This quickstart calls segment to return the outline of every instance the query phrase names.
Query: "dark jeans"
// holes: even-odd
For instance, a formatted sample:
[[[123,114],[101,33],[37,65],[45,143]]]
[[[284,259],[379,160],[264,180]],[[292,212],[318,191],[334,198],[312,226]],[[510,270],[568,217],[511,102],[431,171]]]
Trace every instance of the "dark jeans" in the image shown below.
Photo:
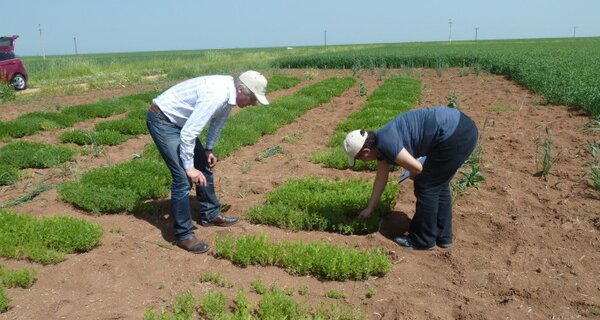
[[[414,193],[416,197],[416,211],[410,226],[410,240],[415,246],[430,248],[437,244],[448,245],[452,243],[452,198],[449,184],[454,175],[471,154],[476,146],[478,137],[478,131],[474,122],[462,112],[458,126],[453,134],[447,139],[434,146],[427,156],[423,171],[414,180]]]
[[[147,111],[147,125],[152,138],[172,175],[171,196],[171,215],[173,219],[176,239],[181,240],[189,239],[194,236],[189,195],[191,188],[191,183],[187,176],[179,155],[180,136],[181,128],[171,123],[161,112]],[[197,138],[194,151],[194,167],[202,172],[206,178],[207,182],[207,187],[196,186],[196,197],[200,204],[200,220],[207,221],[214,219],[219,214],[220,204],[214,190],[213,174],[208,164],[204,149],[199,139]]]

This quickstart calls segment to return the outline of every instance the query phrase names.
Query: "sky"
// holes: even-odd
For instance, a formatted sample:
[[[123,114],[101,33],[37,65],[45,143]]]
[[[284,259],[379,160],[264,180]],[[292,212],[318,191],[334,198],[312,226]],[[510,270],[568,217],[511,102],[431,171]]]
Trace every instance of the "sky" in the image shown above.
[[[3,13],[0,19],[0,35],[19,35],[14,52],[19,56],[101,53],[149,51],[248,48],[409,42],[473,40],[506,39],[600,36],[600,0],[411,0],[312,0],[290,1],[262,0],[11,0],[0,0]]]

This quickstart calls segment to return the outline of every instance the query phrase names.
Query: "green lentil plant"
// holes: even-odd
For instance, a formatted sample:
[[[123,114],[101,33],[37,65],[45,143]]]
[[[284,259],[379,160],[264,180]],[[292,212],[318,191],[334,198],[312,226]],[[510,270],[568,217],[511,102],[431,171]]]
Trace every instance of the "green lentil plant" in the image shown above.
[[[9,270],[0,265],[0,283],[4,286],[8,288],[13,288],[17,287],[24,288],[30,288],[37,279],[37,275],[36,271],[32,268],[24,268],[13,270]]]
[[[298,293],[302,296],[304,296],[308,295],[309,291],[309,287],[307,285],[303,285],[298,289]]]
[[[209,290],[209,292],[203,295],[200,299],[201,314],[207,319],[222,319],[227,310],[226,299],[225,293],[216,291]]]
[[[326,297],[334,299],[344,299],[346,296],[344,292],[343,291],[335,290],[330,290],[325,293],[325,295]]]
[[[233,319],[238,319],[242,320],[246,319],[250,319],[253,311],[253,305],[251,301],[248,297],[246,292],[242,287],[237,293],[234,299],[234,306],[235,310],[233,315]]]
[[[71,148],[63,146],[56,146],[34,142],[22,141],[19,141],[10,143],[0,148],[0,163],[10,165],[20,169],[27,168],[45,168],[54,167],[64,162],[72,160],[75,153],[75,151]]]
[[[295,180],[288,180],[267,195],[267,200],[265,204],[254,206],[244,212],[244,216],[252,223],[270,225],[295,231],[302,230],[314,230],[338,232],[344,234],[351,234],[371,232],[377,229],[381,215],[388,213],[395,204],[399,185],[395,183],[388,184],[373,215],[367,220],[357,219],[356,215],[361,211],[369,199],[371,186],[370,182],[364,181],[332,181],[309,177]]]
[[[17,180],[19,179],[19,170],[13,166],[1,163],[0,164],[0,186],[8,185],[12,184]]]
[[[264,283],[261,279],[256,279],[251,282],[251,287],[253,291],[260,295],[261,295],[267,292],[267,288]]]
[[[247,235],[236,239],[231,236],[219,237],[215,240],[215,255],[231,261],[235,264],[243,267],[249,265],[273,265],[286,269],[289,273],[300,276],[310,274],[326,280],[354,280],[365,279],[370,276],[383,276],[391,270],[391,261],[388,255],[380,250],[369,250],[365,251],[323,242],[308,243],[304,242],[284,242],[274,243],[268,240],[266,236],[259,236]]]
[[[97,131],[112,131],[117,132],[121,134],[130,136],[134,136],[142,134],[147,134],[148,131],[145,119],[127,118],[115,120],[102,122],[96,124],[95,129]]]
[[[65,254],[89,251],[99,243],[102,233],[102,228],[98,225],[90,223],[84,220],[66,216],[60,216],[45,218],[39,218],[0,209],[0,256],[16,259],[26,259],[44,264],[54,264],[63,260]]]
[[[11,300],[9,296],[6,294],[4,286],[1,286],[0,284],[0,313],[2,313],[6,312],[9,308]]]
[[[299,133],[300,134],[287,135],[282,138],[282,141],[287,143],[294,144],[294,145],[298,144],[301,139],[303,138],[303,134]]]
[[[233,283],[224,279],[223,278],[220,273],[216,272],[212,272],[214,273],[209,272],[202,275],[199,277],[200,282],[207,282],[212,283],[220,287],[232,288],[233,287]]]
[[[300,319],[305,312],[302,308],[299,303],[296,302],[279,290],[272,290],[263,295],[258,303],[258,309],[257,314],[260,319]]]
[[[79,180],[66,182],[59,185],[58,190],[59,196],[62,201],[69,203],[89,212],[97,213],[102,212],[107,213],[132,212],[142,204],[144,200],[163,197],[167,194],[170,183],[170,175],[165,165],[158,161],[142,159],[137,159],[109,167],[93,169],[83,174]],[[89,190],[95,190],[91,194]]]
[[[78,145],[100,146],[105,145],[113,146],[118,145],[130,139],[130,136],[122,134],[118,132],[110,130],[90,132],[87,132],[79,130],[67,130],[60,135],[59,138],[62,143],[74,143]]]
[[[280,75],[273,75],[268,78],[267,93],[270,93],[278,90],[291,88],[295,86],[301,82],[301,79],[297,77],[292,77]]]

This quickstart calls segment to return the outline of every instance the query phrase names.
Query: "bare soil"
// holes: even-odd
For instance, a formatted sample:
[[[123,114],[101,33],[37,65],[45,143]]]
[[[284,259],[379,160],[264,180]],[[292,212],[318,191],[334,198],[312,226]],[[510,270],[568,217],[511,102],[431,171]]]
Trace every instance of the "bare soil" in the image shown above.
[[[593,188],[585,163],[594,160],[587,145],[599,140],[598,132],[582,130],[590,120],[582,112],[563,106],[542,106],[540,97],[503,77],[485,73],[464,75],[459,70],[449,69],[440,76],[429,70],[388,70],[388,74],[401,73],[422,79],[424,89],[419,107],[447,104],[449,93],[456,92],[461,109],[475,120],[482,134],[484,180],[478,189],[471,188],[454,203],[454,246],[449,249],[436,248],[429,251],[411,251],[400,248],[389,238],[407,231],[415,204],[411,181],[403,182],[395,210],[383,219],[380,231],[369,235],[347,236],[322,232],[292,232],[242,221],[229,228],[197,226],[196,235],[210,243],[217,234],[264,234],[275,240],[327,241],[362,248],[384,247],[389,251],[394,263],[393,270],[385,276],[364,281],[322,281],[313,277],[296,277],[277,267],[238,267],[211,254],[193,255],[174,246],[168,198],[158,201],[159,212],[92,216],[59,201],[55,190],[47,191],[30,201],[9,209],[41,216],[65,214],[83,218],[102,225],[105,231],[100,245],[88,253],[70,255],[60,264],[45,266],[25,261],[0,259],[0,264],[10,268],[29,266],[37,271],[39,280],[29,289],[6,289],[12,300],[10,311],[0,314],[0,319],[141,319],[147,307],[158,309],[171,305],[176,294],[190,290],[199,296],[216,286],[199,282],[199,276],[207,272],[218,272],[235,286],[223,290],[231,300],[240,288],[250,289],[251,280],[261,279],[268,285],[297,288],[308,284],[309,296],[293,295],[294,299],[315,305],[335,301],[323,296],[329,289],[346,292],[344,303],[363,309],[367,319],[600,319],[600,193]],[[327,169],[309,161],[310,153],[324,146],[336,124],[361,107],[366,98],[359,96],[358,84],[341,96],[308,112],[293,123],[220,161],[215,170],[218,193],[222,202],[233,205],[227,215],[240,216],[244,210],[264,201],[266,194],[287,179],[312,176],[328,179],[374,179],[374,173]],[[41,184],[54,184],[77,176],[91,168],[128,160],[151,141],[147,135],[95,154],[78,157],[76,162],[54,169],[28,171],[28,177],[0,190],[0,204],[29,193]],[[13,104],[4,119],[15,118],[19,113],[134,93],[130,91],[115,93],[91,90],[81,95],[54,97],[24,105]],[[269,95],[271,100],[293,93],[303,86],[334,75],[351,76],[351,71],[319,70],[285,70],[305,79],[299,86]],[[547,138],[545,127],[551,128],[553,153],[557,160],[546,180],[537,174],[540,170],[538,140]],[[370,94],[382,83],[376,74],[364,70],[361,76]],[[58,130],[22,139],[57,144]],[[285,153],[259,161],[255,160],[261,151],[280,144]],[[366,299],[369,288],[377,289],[374,298]],[[313,80],[305,80],[306,74],[315,73]],[[507,106],[510,110],[498,111],[498,106]],[[297,143],[284,138],[293,135]],[[257,302],[258,296],[251,292],[251,298]]]

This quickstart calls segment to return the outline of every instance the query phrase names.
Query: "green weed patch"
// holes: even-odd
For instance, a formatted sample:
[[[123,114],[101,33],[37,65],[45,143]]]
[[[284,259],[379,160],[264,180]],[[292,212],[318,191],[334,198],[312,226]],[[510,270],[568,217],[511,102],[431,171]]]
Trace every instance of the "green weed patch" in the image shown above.
[[[327,143],[328,148],[315,151],[311,156],[311,161],[317,163],[321,163],[326,167],[341,169],[348,169],[348,163],[347,156],[342,147],[342,143],[348,133],[357,129],[374,130],[378,129],[400,114],[409,110],[416,104],[420,97],[420,81],[414,79],[402,77],[390,77],[376,90],[371,94],[362,109],[349,115],[348,118],[341,122],[337,125],[333,135]],[[374,170],[377,163],[357,161],[354,170]]]
[[[338,232],[344,234],[351,234],[372,232],[378,229],[380,215],[390,211],[395,204],[399,188],[398,183],[389,183],[384,192],[377,207],[369,219],[364,220],[356,217],[369,199],[373,183],[365,181],[332,181],[313,178],[304,178],[296,180],[289,180],[267,195],[267,200],[265,204],[255,206],[244,212],[244,216],[252,223],[269,225],[294,231],[303,230],[314,230]]]
[[[168,194],[171,176],[167,168],[162,162],[142,159],[135,160],[109,167],[94,169],[83,174],[79,181],[70,181],[60,185],[58,191],[61,200],[74,205],[89,212],[98,213],[106,213],[131,212],[148,199],[164,197]]]
[[[20,169],[27,168],[45,168],[54,167],[64,162],[71,161],[75,153],[75,151],[71,148],[63,146],[56,146],[33,142],[22,141],[18,141],[6,145],[0,149],[0,163],[6,164]]]
[[[226,259],[237,265],[244,267],[250,265],[260,265],[264,266],[273,265],[286,269],[291,274],[300,276],[307,275],[312,275],[321,279],[342,281],[347,280],[359,280],[366,279],[370,276],[383,276],[391,270],[392,265],[390,257],[383,251],[377,249],[366,251],[323,242],[283,242],[273,243],[264,236],[245,235],[235,239],[230,236],[215,238],[215,255]]]
[[[54,264],[63,260],[65,254],[87,252],[98,244],[102,234],[101,226],[83,220],[67,216],[60,216],[45,218],[39,218],[29,215],[19,214],[5,210],[0,210],[0,256],[16,259],[26,259],[44,264]]]

